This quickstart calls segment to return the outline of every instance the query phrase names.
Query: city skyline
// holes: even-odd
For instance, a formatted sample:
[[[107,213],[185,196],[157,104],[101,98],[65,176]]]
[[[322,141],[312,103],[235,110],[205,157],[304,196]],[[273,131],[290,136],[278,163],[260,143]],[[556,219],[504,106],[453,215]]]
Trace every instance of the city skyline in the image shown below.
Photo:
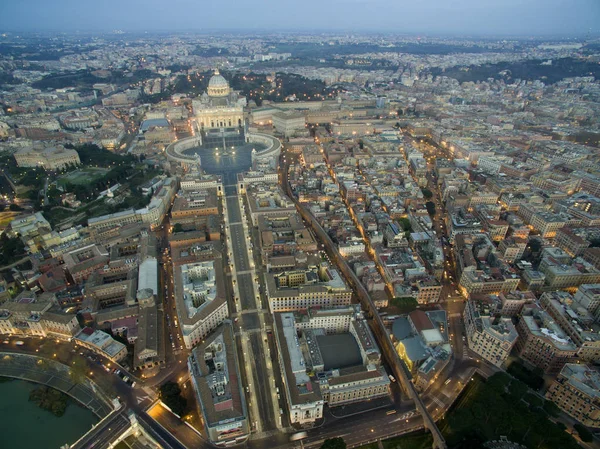
[[[596,2],[530,1],[457,0],[454,4],[351,0],[276,4],[268,0],[208,6],[205,2],[109,1],[93,6],[68,0],[0,5],[0,378],[6,447],[207,449],[232,446],[248,449],[369,449],[375,446],[443,449],[513,447],[537,449],[600,447],[600,392],[600,33]]]
[[[171,32],[207,32],[211,30],[264,32],[296,31],[315,32],[330,31],[355,33],[360,31],[407,34],[489,36],[578,36],[595,35],[600,32],[600,3],[593,0],[578,0],[576,7],[562,0],[533,0],[526,4],[513,0],[507,2],[464,0],[449,5],[440,0],[431,0],[426,6],[406,1],[372,0],[328,0],[324,2],[310,1],[285,5],[268,0],[237,5],[232,14],[218,7],[208,8],[204,2],[179,1],[169,5],[153,0],[142,2],[136,0],[123,3],[110,0],[98,11],[80,2],[65,0],[49,3],[38,0],[26,0],[0,6],[0,31],[48,31],[67,32],[71,31],[94,32],[118,30],[134,32],[166,31]]]

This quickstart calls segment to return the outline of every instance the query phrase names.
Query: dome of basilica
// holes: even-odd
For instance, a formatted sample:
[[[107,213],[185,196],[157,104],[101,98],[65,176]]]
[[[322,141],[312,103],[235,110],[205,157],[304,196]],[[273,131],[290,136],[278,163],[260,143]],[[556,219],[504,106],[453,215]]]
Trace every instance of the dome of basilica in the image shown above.
[[[229,84],[225,78],[221,75],[217,69],[212,77],[210,78],[207,91],[209,96],[214,97],[227,96],[230,92]]]

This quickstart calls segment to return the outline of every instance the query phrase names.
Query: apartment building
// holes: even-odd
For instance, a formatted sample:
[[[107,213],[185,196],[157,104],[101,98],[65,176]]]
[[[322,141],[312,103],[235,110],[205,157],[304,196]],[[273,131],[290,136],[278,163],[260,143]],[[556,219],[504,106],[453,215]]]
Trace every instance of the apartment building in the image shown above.
[[[491,316],[482,311],[477,301],[471,300],[467,302],[464,312],[465,329],[469,348],[494,365],[500,367],[504,364],[517,340],[518,334],[510,318]]]
[[[319,306],[326,308],[349,305],[351,300],[352,292],[335,269],[322,265],[316,269],[287,271],[279,273],[265,273],[267,295],[271,312],[278,312],[291,311]]]
[[[88,219],[88,227],[91,229],[95,229],[99,231],[114,227],[122,227],[134,223],[140,223],[142,222],[141,218],[134,209],[131,209],[114,213]]]
[[[304,113],[300,112],[297,113],[293,112],[286,113],[281,112],[272,114],[272,123],[276,131],[286,137],[288,137],[300,130],[304,130],[306,125],[306,118]]]
[[[355,319],[357,315],[361,313],[359,304],[329,308],[309,308],[306,310],[301,310],[294,313],[294,317],[297,330],[312,329],[323,329],[326,334],[336,334],[349,331],[351,322]]]
[[[535,294],[529,291],[517,291],[501,292],[498,296],[501,302],[501,308],[500,312],[502,316],[511,317],[515,317],[519,315],[526,304],[530,304],[536,301],[536,297]]]
[[[515,347],[519,354],[525,361],[549,374],[558,373],[566,363],[572,363],[576,361],[578,348],[564,331],[547,312],[541,309],[536,305],[527,305],[523,309],[517,328],[519,338]]]
[[[578,347],[577,354],[580,359],[588,362],[595,363],[600,362],[600,333],[592,327],[595,317],[589,312],[578,305],[574,300],[573,296],[566,292],[562,291],[544,292],[540,298],[540,303],[548,313],[568,336],[574,344]]]
[[[218,198],[216,188],[196,191],[180,191],[175,198],[171,212],[172,223],[176,223],[183,219],[190,217],[218,214]]]
[[[523,238],[513,237],[511,236],[500,241],[498,248],[498,252],[501,258],[508,262],[513,263],[521,259],[525,251],[527,244],[527,240]]]
[[[109,262],[108,251],[103,246],[92,244],[76,248],[63,254],[64,265],[71,275],[76,283],[80,283],[85,280],[93,273],[97,270],[102,268]]]
[[[177,312],[186,348],[190,349],[196,345],[229,316],[225,294],[223,272],[220,268],[218,260],[212,260],[174,266],[175,290],[175,296]]]
[[[294,204],[281,189],[279,186],[268,184],[258,184],[251,186],[246,186],[246,192],[249,208],[249,213],[253,226],[258,226],[258,217],[262,215],[270,217],[277,217],[288,216],[297,212]]]
[[[306,312],[286,313],[275,313],[275,326],[277,330],[278,344],[282,358],[290,356],[290,364],[282,364],[288,391],[285,397],[292,398],[289,403],[291,421],[303,419],[300,414],[295,414],[299,404],[294,402],[303,395],[305,390],[313,389],[316,407],[321,406],[318,398],[331,407],[372,399],[388,395],[390,382],[388,375],[381,365],[381,354],[358,305],[328,309],[310,309]]]
[[[417,295],[416,299],[419,304],[426,304],[438,302],[440,298],[442,287],[439,281],[433,277],[424,277],[416,281]]]
[[[226,447],[243,443],[248,437],[250,433],[250,426],[246,401],[241,378],[236,346],[231,322],[225,321],[202,343],[193,349],[188,359],[188,365],[191,379],[202,414],[204,426],[210,443],[218,447]]]
[[[324,387],[325,382],[320,383],[323,390],[323,397],[330,407],[331,407],[388,396],[390,387],[390,380],[382,367],[371,367],[365,370],[363,367],[357,367],[338,370],[338,376],[329,377]]]
[[[0,305],[0,334],[8,334],[28,336],[50,337],[69,341],[80,329],[76,315],[63,313],[58,307],[54,306],[55,298],[53,294],[45,293],[38,295],[31,291],[24,291],[12,300],[7,301]]]
[[[573,298],[574,301],[578,304],[584,307],[589,313],[596,315],[600,309],[600,284],[583,284],[579,286],[579,287]]]
[[[600,271],[582,258],[578,257],[572,260],[566,253],[560,253],[557,247],[552,253],[542,254],[542,260],[539,266],[539,271],[545,274],[545,284],[549,287],[555,289],[574,289],[582,284],[591,284],[600,283]]]
[[[584,364],[569,363],[564,365],[557,377],[552,383],[545,395],[545,398],[555,403],[561,410],[580,422],[585,426],[595,428],[600,428],[600,374],[599,372]]]
[[[296,213],[292,213],[286,216],[268,216],[262,215],[258,217],[258,228],[260,244],[263,260],[269,261],[272,256],[290,255],[294,254],[298,251],[316,251],[317,244],[313,237],[311,232],[305,227],[300,216]]]
[[[589,247],[593,239],[600,239],[600,229],[597,227],[591,227],[575,228],[563,227],[557,231],[554,244],[566,252],[573,257],[581,256],[585,250],[585,249]]]

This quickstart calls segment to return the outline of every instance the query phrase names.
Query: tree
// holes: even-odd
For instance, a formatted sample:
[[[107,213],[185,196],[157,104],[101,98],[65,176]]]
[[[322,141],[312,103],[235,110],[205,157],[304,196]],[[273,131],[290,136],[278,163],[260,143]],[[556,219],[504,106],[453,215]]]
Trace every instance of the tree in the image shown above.
[[[579,423],[576,423],[573,427],[577,432],[580,438],[583,442],[592,442],[593,440],[593,436],[592,434],[586,427]]]
[[[412,226],[409,219],[405,217],[403,217],[398,219],[398,223],[402,226],[403,230],[406,231],[412,232]]]
[[[47,196],[49,201],[52,205],[60,205],[61,203],[61,198],[62,192],[54,185],[53,185],[48,188],[47,192]]]
[[[559,415],[560,413],[560,409],[554,402],[547,400],[546,400],[543,406],[544,411],[550,416],[555,417]]]
[[[534,239],[530,239],[528,243],[530,248],[531,252],[536,253],[540,251],[542,247],[542,244],[540,240],[536,238]]]
[[[48,387],[43,386],[30,391],[29,400],[37,404],[41,408],[50,412],[59,417],[64,415],[67,406],[68,398],[66,395],[59,391]]]
[[[173,227],[173,233],[179,233],[184,231],[182,226],[181,223],[176,223]]]
[[[408,313],[413,311],[417,308],[418,304],[417,300],[412,297],[397,297],[392,299],[392,306],[397,307],[400,313]]]
[[[16,204],[12,203],[11,205],[10,203],[9,210],[12,211],[22,211],[23,209],[23,208]]]
[[[421,190],[423,194],[426,199],[431,199],[433,197],[433,193],[428,189],[426,188],[422,188]]]
[[[187,400],[181,396],[181,390],[178,384],[174,382],[167,382],[160,387],[160,399],[176,414],[180,416],[184,415],[185,408],[187,405]]]
[[[347,446],[343,438],[339,437],[335,437],[333,438],[329,438],[324,440],[323,444],[320,447],[320,449],[346,449]]]
[[[6,233],[2,233],[0,237],[0,265],[4,265],[9,264],[13,262],[22,256],[25,252],[25,247],[20,237],[10,238]]]
[[[436,210],[435,205],[433,202],[429,201],[425,203],[426,208],[429,215],[433,216],[436,214]]]
[[[513,398],[515,401],[519,401],[527,393],[528,387],[523,383],[519,381],[515,380],[513,380],[509,386],[509,390],[510,394]]]

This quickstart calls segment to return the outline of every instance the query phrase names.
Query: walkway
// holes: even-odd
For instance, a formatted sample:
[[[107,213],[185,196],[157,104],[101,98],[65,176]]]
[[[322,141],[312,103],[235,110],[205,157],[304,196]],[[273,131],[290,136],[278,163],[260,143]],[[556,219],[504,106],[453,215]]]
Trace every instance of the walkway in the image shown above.
[[[69,367],[53,360],[24,354],[0,352],[0,375],[29,381],[49,386],[70,396],[101,418],[109,414],[113,409],[113,402],[104,395],[94,382],[86,378],[80,383],[73,383],[69,373]]]

